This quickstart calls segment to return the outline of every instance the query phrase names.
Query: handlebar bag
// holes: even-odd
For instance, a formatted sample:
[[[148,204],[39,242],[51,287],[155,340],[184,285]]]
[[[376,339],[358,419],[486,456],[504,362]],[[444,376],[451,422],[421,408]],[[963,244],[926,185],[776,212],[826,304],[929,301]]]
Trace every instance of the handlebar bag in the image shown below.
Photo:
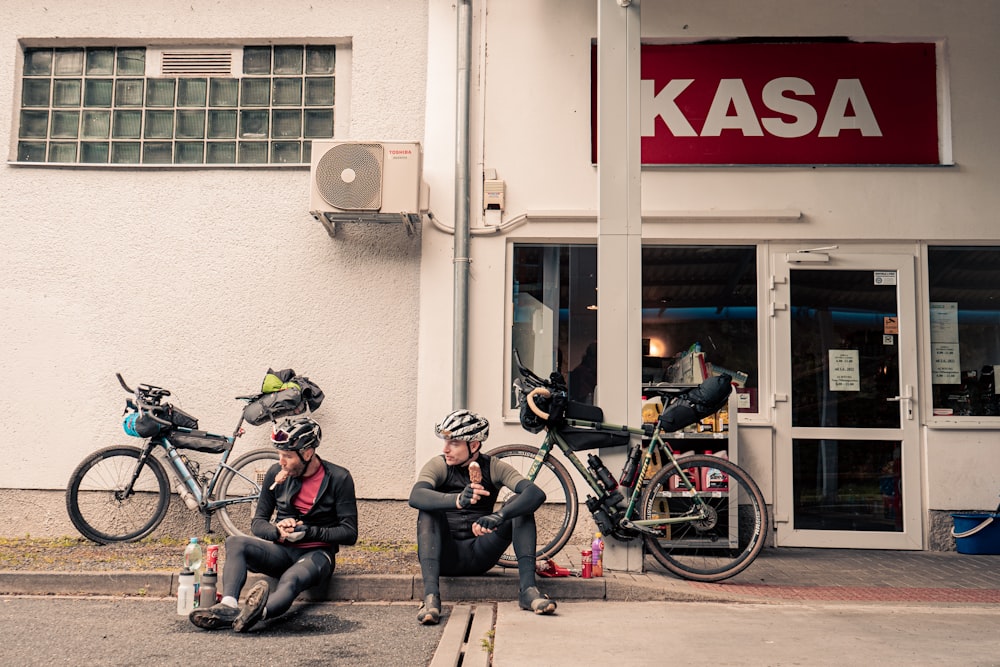
[[[147,438],[155,436],[168,428],[164,425],[156,421],[147,413],[140,414],[136,412],[131,412],[125,415],[123,422],[123,429],[129,436],[141,438]]]
[[[533,412],[528,405],[523,395],[519,399],[520,406],[519,417],[522,427],[530,433],[536,434],[544,429],[546,425],[545,421]],[[536,404],[544,411],[547,409],[549,401],[547,397],[540,397],[536,400]]]
[[[169,422],[171,426],[162,423],[151,416],[148,410],[141,413],[135,412],[128,412],[123,422],[123,428],[127,434],[134,437],[145,438],[153,437],[163,432],[168,431],[175,427],[182,427],[190,429],[197,429],[198,421],[195,417],[172,405],[166,404],[153,408],[153,413],[157,418]]]

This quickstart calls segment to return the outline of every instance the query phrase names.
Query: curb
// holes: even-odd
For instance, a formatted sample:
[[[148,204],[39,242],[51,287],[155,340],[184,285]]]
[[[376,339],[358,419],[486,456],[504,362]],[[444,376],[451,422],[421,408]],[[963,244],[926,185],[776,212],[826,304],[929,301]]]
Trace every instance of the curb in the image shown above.
[[[710,584],[686,581],[660,573],[607,572],[602,578],[538,578],[539,589],[558,601],[588,600],[624,602],[717,602],[721,603],[864,602],[951,605],[1000,603],[1000,588],[946,587],[929,588],[898,586],[761,585],[738,583]],[[0,571],[0,595],[52,596],[56,595],[169,598],[177,594],[177,574],[170,572],[64,572]],[[303,593],[302,599],[314,602],[419,602],[423,593],[420,575],[335,575],[326,589],[312,589]],[[450,604],[490,602],[516,600],[518,593],[518,574],[512,570],[493,570],[479,577],[441,577],[441,597]],[[250,573],[245,590],[258,580],[268,578]]]
[[[117,572],[113,571],[77,573],[55,572],[20,571],[16,572],[0,572],[0,594],[35,595],[96,595],[158,597],[168,597],[176,594],[176,576],[169,573]]]
[[[60,572],[17,571],[0,573],[0,595],[88,595],[172,597],[177,591],[177,574],[168,572],[92,572],[82,573]],[[539,578],[539,588],[557,600],[670,601],[737,599],[741,596],[721,596],[709,591],[693,591],[686,582],[652,574],[607,573],[605,577],[591,579],[567,578]],[[335,575],[325,590],[313,589],[304,593],[302,598],[313,601],[419,601],[422,597],[421,578],[417,575]],[[441,577],[442,598],[451,602],[482,602],[517,599],[518,579],[515,571],[493,571],[478,577]],[[245,589],[265,576],[250,574]]]

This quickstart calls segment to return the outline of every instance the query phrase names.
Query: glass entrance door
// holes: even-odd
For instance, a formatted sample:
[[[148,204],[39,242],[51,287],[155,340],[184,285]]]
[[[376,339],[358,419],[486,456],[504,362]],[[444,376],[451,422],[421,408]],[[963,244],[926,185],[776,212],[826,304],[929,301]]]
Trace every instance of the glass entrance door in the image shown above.
[[[778,546],[921,549],[916,365],[914,260],[911,256],[863,255],[792,251],[773,255],[774,274],[772,296],[776,342],[776,492],[774,512]]]

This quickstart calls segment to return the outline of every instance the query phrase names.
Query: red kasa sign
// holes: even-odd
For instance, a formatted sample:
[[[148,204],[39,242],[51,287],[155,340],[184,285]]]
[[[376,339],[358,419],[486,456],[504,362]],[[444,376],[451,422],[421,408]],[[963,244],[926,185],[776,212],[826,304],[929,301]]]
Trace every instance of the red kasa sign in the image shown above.
[[[934,43],[882,43],[816,42],[812,43],[735,43],[648,45],[641,46],[641,136],[642,164],[649,165],[715,164],[939,164],[936,59]],[[592,88],[592,157],[596,160],[596,50],[595,46]]]

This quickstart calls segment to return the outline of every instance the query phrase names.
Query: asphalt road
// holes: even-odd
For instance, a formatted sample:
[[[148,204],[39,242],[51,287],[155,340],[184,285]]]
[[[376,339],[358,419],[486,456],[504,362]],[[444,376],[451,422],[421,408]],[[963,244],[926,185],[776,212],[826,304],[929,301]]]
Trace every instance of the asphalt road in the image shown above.
[[[417,603],[296,603],[286,616],[263,622],[242,635],[226,630],[208,632],[194,627],[185,617],[177,615],[174,599],[0,597],[0,665],[34,666],[43,665],[131,666],[135,665],[224,667],[230,665],[278,665],[285,667],[337,664],[358,667],[372,665],[425,666],[431,661],[444,626],[419,626],[415,618]]]

